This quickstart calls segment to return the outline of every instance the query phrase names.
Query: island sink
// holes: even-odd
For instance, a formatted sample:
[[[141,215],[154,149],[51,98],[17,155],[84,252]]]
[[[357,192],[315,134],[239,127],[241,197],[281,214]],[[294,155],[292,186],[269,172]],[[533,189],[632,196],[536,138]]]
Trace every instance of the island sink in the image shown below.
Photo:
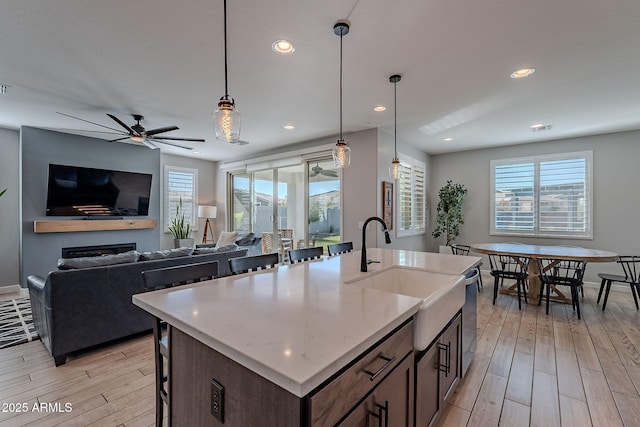
[[[365,277],[346,282],[348,285],[419,298],[423,300],[422,304],[414,317],[414,349],[420,351],[425,350],[441,331],[443,325],[447,324],[455,315],[465,303],[465,293],[464,276],[459,276],[429,272],[420,269],[403,267],[393,267],[371,273]]]

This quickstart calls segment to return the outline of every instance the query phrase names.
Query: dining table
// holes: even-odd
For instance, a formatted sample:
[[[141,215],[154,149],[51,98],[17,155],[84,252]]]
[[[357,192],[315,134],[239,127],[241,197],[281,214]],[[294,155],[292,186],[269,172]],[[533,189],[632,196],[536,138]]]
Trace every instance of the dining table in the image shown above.
[[[528,295],[530,304],[538,304],[541,290],[540,271],[536,258],[548,258],[574,260],[579,260],[589,262],[612,262],[618,260],[618,254],[610,251],[572,246],[550,245],[538,245],[509,242],[507,243],[478,243],[470,245],[471,251],[482,254],[497,254],[517,256],[525,256],[531,259],[528,266]],[[566,296],[556,286],[550,286],[553,293],[551,299],[566,303],[571,303],[571,298]],[[516,283],[507,288],[501,289],[499,293],[517,295]]]

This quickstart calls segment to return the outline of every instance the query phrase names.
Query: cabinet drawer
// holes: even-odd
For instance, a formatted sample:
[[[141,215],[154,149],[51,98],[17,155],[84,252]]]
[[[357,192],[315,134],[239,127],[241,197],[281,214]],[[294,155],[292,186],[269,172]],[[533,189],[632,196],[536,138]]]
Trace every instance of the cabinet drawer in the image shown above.
[[[413,350],[413,320],[394,332],[384,340],[365,352],[363,357],[317,393],[310,398],[309,415],[312,426],[324,425],[333,425],[341,419],[349,410],[403,360],[404,356]]]

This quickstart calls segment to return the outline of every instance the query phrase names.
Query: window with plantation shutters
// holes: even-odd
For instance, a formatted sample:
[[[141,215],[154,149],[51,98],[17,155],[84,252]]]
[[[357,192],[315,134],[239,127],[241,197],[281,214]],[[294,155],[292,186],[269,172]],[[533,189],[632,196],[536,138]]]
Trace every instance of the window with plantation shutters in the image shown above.
[[[534,236],[592,238],[592,151],[586,152],[570,153],[491,161],[492,223],[491,234],[500,235],[529,235]]]
[[[398,213],[396,223],[398,237],[424,233],[426,228],[425,205],[426,167],[425,163],[399,153],[399,157],[402,167],[401,174],[397,182],[397,193]]]
[[[184,214],[185,220],[191,225],[193,230],[197,229],[196,207],[197,203],[197,175],[198,171],[194,169],[170,166],[166,165],[164,172],[164,229],[167,233],[169,223],[175,216],[181,200],[182,202],[182,208],[180,212]]]

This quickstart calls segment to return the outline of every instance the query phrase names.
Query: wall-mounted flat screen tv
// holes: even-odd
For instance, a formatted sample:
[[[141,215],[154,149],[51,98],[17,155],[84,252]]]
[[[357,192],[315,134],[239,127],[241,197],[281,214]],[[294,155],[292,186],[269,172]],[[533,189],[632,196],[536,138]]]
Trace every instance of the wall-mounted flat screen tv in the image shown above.
[[[122,216],[148,216],[152,174],[99,169],[65,165],[49,164],[49,170],[46,212],[46,216],[85,216],[89,217]]]

